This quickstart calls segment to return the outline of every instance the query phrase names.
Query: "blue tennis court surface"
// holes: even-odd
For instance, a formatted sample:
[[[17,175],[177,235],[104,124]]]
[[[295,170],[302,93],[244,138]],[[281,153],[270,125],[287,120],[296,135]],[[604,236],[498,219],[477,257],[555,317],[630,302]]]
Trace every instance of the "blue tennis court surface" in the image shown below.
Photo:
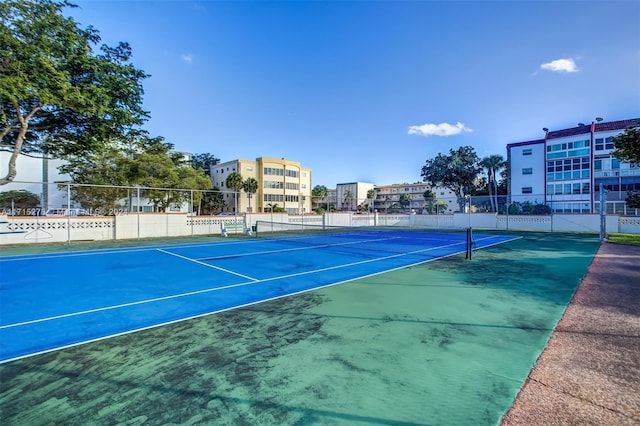
[[[277,298],[325,286],[332,285],[465,252],[466,248],[465,235],[422,232],[376,232],[313,235],[274,239],[251,239],[203,244],[193,244],[6,257],[0,259],[0,363],[36,354]],[[475,250],[509,241],[515,237],[475,234]]]

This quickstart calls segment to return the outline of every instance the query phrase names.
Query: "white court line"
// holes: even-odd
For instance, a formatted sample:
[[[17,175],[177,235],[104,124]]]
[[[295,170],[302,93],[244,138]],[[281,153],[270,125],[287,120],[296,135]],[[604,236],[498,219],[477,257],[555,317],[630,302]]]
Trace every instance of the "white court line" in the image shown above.
[[[232,254],[201,258],[196,260],[209,260],[222,259],[233,256],[233,257],[248,256],[266,254],[294,251],[298,251],[339,246],[358,244],[380,241],[384,241],[402,238],[404,237],[388,237],[386,238],[382,238],[360,241],[354,241],[331,244],[322,244],[310,246],[289,248],[285,249],[278,249],[244,253]],[[278,241],[280,240],[274,239],[273,241]]]
[[[150,251],[154,251],[158,249],[193,248],[193,247],[222,246],[241,244],[248,244],[261,242],[258,240],[251,240],[243,241],[235,240],[228,242],[220,242],[218,241],[206,243],[195,243],[168,245],[150,246],[127,248],[115,248],[78,251],[63,253],[43,253],[26,257],[28,255],[19,255],[0,257],[0,262],[13,262],[29,260],[35,260],[52,259],[70,257],[74,257],[98,255],[107,255],[125,253],[132,253]]]
[[[26,325],[76,316],[108,310],[172,299],[210,292],[218,291],[238,287],[272,281],[299,276],[312,274],[325,271],[338,269],[395,258],[462,244],[461,242],[448,245],[423,249],[405,253],[396,254],[379,258],[371,259],[309,271],[256,280],[251,277],[252,281],[248,282],[234,284],[189,292],[149,299],[104,307],[66,314],[0,326],[0,329],[6,329]]]
[[[173,256],[177,257],[181,259],[208,267],[218,270],[244,278],[255,281],[258,281],[258,279],[245,275],[235,272],[213,265],[202,262],[196,259],[189,258],[184,256],[161,249],[157,249],[157,251]]]

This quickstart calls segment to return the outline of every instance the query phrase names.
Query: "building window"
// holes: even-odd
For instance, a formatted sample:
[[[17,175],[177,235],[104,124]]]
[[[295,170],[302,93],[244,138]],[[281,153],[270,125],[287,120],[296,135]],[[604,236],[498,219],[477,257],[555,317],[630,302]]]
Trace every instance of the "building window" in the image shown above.
[[[284,186],[283,182],[279,181],[264,181],[264,183],[263,187],[267,189],[282,189],[285,187]]]
[[[531,175],[532,173],[532,168],[523,168],[522,170],[522,174],[525,175]]]
[[[608,138],[596,138],[595,141],[595,149],[596,151],[600,151],[605,149],[610,150],[610,149],[614,149],[614,145],[611,137],[606,137]]]
[[[532,187],[522,187],[522,194],[532,194]]]
[[[528,156],[532,155],[532,149],[530,148],[528,149],[523,149],[522,154],[524,156]]]
[[[275,168],[265,167],[263,171],[264,175],[268,175],[283,176],[284,172],[284,170],[279,168]]]

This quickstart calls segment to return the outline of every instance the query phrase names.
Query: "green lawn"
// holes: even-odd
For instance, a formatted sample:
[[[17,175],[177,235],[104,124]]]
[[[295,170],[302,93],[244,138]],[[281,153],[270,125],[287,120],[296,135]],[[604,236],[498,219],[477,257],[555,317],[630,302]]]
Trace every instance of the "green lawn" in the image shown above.
[[[635,245],[640,246],[640,234],[608,234],[608,241],[612,243],[631,245]]]

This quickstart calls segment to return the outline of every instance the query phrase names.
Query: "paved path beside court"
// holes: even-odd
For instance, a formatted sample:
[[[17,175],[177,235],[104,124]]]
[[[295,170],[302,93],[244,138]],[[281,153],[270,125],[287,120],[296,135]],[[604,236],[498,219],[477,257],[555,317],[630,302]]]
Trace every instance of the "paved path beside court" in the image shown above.
[[[502,425],[640,425],[640,247],[605,243],[600,248],[579,288],[511,408],[503,420]]]

